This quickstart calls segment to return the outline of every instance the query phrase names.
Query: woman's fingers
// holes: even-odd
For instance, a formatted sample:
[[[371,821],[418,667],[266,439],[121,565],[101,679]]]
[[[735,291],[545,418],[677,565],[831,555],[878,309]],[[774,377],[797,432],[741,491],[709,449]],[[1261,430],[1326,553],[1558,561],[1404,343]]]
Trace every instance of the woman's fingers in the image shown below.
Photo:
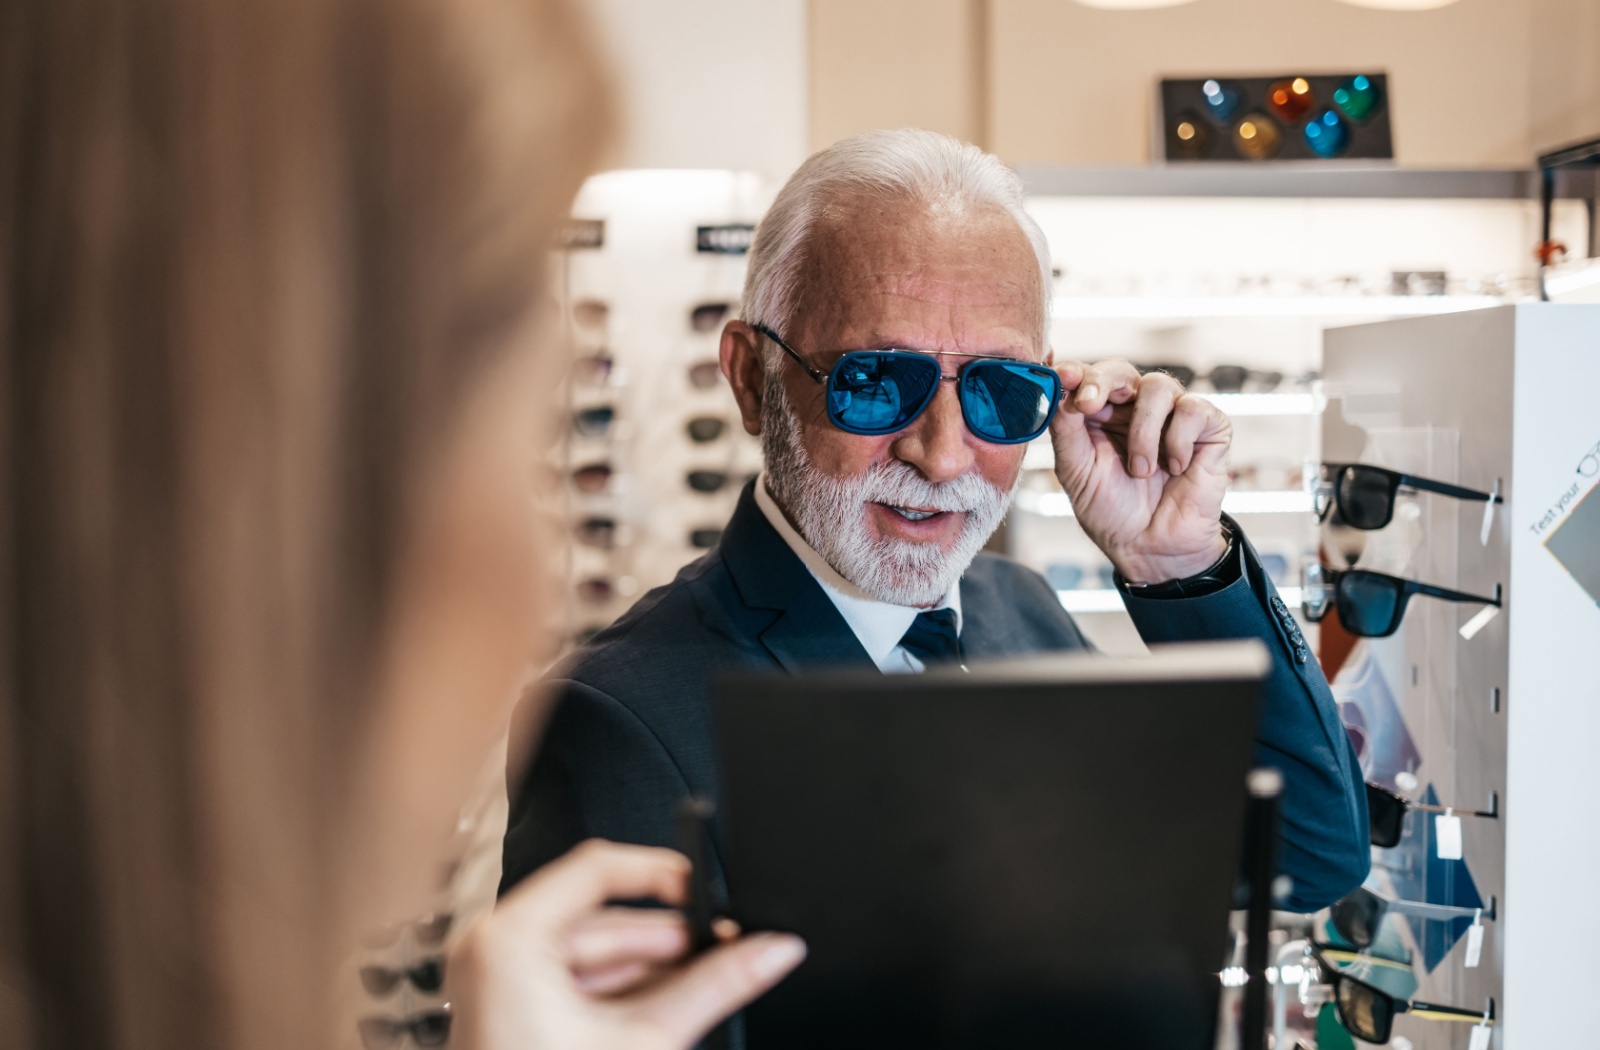
[[[709,951],[641,996],[639,1016],[663,1034],[670,1045],[692,1046],[720,1021],[766,992],[803,960],[806,950],[803,940],[791,934],[759,933]]]
[[[631,962],[659,963],[679,958],[688,949],[688,936],[683,917],[678,912],[661,909],[613,907],[582,919],[567,932],[568,957],[572,969],[577,972],[596,971]]]
[[[531,934],[558,931],[610,901],[653,898],[668,904],[680,904],[684,898],[690,864],[681,854],[666,849],[618,844],[596,839],[586,841],[526,879],[503,900],[498,910],[513,927]]]

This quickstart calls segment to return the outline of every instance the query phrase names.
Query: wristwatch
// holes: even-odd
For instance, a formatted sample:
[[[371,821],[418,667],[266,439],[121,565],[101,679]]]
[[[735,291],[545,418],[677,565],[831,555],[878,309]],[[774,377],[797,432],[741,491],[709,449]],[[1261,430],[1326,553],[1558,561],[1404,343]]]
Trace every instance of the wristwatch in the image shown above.
[[[1145,585],[1128,583],[1118,572],[1114,580],[1132,596],[1151,599],[1189,598],[1202,596],[1217,592],[1237,581],[1241,574],[1238,552],[1237,532],[1230,521],[1223,519],[1221,525],[1227,548],[1216,562],[1199,573],[1178,579]]]

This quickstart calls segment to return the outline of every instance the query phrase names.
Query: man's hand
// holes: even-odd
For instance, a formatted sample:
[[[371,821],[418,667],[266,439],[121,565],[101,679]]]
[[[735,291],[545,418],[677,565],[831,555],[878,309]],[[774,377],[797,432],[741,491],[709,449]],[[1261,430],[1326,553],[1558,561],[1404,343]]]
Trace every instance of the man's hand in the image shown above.
[[[1207,400],[1188,393],[1171,377],[1157,371],[1141,377],[1133,364],[1118,360],[1089,365],[1073,361],[1056,366],[1066,393],[1051,426],[1058,478],[1069,497],[1079,523],[1127,581],[1138,584],[1158,583],[1194,575],[1212,566],[1227,549],[1220,522],[1221,503],[1229,481],[1226,462],[1232,434],[1231,420]]]
[[[724,943],[687,962],[688,934],[677,912],[608,907],[607,901],[652,897],[670,905],[684,902],[689,863],[672,851],[591,840],[537,872],[509,893],[493,913],[475,925],[450,962],[451,997],[456,1007],[452,1044],[472,1050],[682,1050],[697,1043],[714,1025],[767,990],[802,960],[805,945],[793,935],[721,933]]]

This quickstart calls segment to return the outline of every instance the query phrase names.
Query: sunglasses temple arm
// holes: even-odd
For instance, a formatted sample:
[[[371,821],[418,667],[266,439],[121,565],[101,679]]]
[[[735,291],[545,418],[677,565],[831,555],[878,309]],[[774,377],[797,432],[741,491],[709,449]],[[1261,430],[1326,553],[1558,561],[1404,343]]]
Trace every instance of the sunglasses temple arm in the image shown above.
[[[1460,815],[1494,819],[1498,819],[1498,792],[1491,792],[1491,807],[1488,811],[1466,809],[1416,802],[1406,802],[1407,808],[1433,813],[1441,813],[1451,812]]]
[[[1454,601],[1490,605],[1498,607],[1502,605],[1502,586],[1496,583],[1494,596],[1490,597],[1457,591],[1424,583],[1413,583],[1415,592],[1427,596]]]
[[[1500,496],[1486,492],[1407,474],[1400,474],[1399,479],[1401,484],[1417,490],[1426,491],[1447,495],[1461,500],[1498,503],[1503,502]]]
[[[1385,902],[1386,910],[1430,920],[1452,920],[1460,918],[1473,918],[1480,913],[1480,909],[1471,907],[1435,904],[1426,902],[1402,900],[1390,900]],[[1497,900],[1491,896],[1487,906],[1481,909],[1482,918],[1491,920],[1495,919]]]
[[[1439,1005],[1418,1001],[1414,1001],[1404,1006],[1405,1012],[1435,1020],[1472,1023],[1487,1022],[1492,1023],[1495,1019],[1492,1007],[1486,1012],[1482,1010],[1472,1010],[1460,1007]]]
[[[807,362],[779,336],[764,324],[757,324],[752,326],[757,332],[770,339],[792,358],[816,381],[820,383],[826,381],[828,374],[812,366]]]

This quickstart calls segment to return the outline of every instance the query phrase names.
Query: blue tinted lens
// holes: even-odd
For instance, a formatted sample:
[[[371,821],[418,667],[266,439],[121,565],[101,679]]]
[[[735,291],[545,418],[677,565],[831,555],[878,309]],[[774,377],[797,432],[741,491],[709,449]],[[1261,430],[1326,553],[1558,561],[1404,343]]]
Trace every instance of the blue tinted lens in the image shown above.
[[[1341,624],[1350,634],[1360,637],[1384,637],[1396,630],[1402,610],[1403,584],[1388,577],[1359,570],[1350,570],[1339,578],[1337,605]]]
[[[908,425],[927,405],[939,380],[940,366],[935,359],[905,352],[885,351],[860,351],[845,355],[831,371],[827,388],[827,413],[833,424],[848,432],[864,434],[891,433]]]
[[[961,406],[969,429],[977,436],[993,443],[1012,444],[1028,441],[1042,433],[1052,417],[1060,389],[1060,378],[1052,369],[1020,362],[976,361],[962,370],[959,389]]]

